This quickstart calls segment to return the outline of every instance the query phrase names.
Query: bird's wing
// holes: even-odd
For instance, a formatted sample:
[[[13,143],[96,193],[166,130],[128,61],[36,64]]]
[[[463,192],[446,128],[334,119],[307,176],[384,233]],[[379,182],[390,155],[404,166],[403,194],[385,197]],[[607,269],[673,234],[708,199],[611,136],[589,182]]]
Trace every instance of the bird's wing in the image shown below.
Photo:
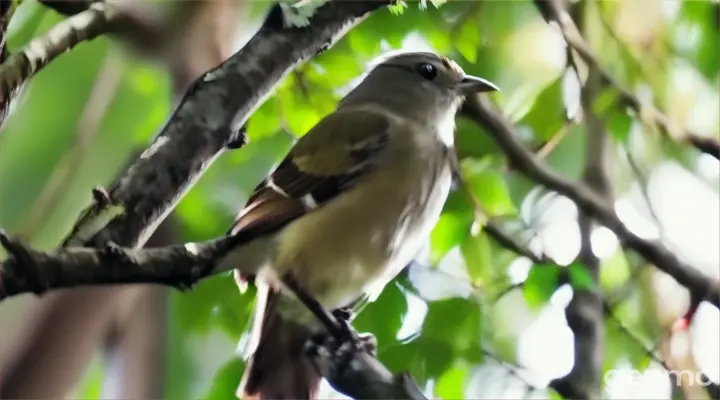
[[[357,180],[373,169],[380,154],[388,143],[390,122],[387,117],[377,112],[357,110],[336,111],[325,118],[298,141],[274,172],[257,186],[243,209],[239,214],[230,230],[230,234],[245,234],[254,237],[275,232],[293,220],[314,209],[318,208],[355,184]]]

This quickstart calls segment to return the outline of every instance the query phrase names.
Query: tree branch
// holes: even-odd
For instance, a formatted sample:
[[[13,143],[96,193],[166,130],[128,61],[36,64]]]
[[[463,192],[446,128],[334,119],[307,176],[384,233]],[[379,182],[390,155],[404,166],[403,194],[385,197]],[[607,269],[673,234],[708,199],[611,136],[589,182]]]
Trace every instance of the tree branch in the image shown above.
[[[364,352],[354,354],[353,358],[342,367],[338,369],[338,363],[333,353],[326,351],[320,351],[313,357],[313,361],[323,376],[331,385],[335,389],[350,396],[355,399],[375,399],[380,400],[393,399],[416,400],[427,400],[424,395],[417,386],[411,376],[407,373],[393,374],[388,370],[374,357]]]
[[[720,308],[720,282],[708,276],[680,259],[660,242],[643,239],[628,229],[615,213],[614,205],[604,199],[581,182],[571,182],[554,173],[534,155],[519,141],[511,123],[496,110],[489,100],[480,96],[468,98],[463,111],[463,115],[484,127],[503,150],[517,168],[527,176],[550,189],[573,200],[581,211],[587,212],[614,232],[624,246],[633,250],[694,293],[699,293],[712,304]]]
[[[102,248],[74,247],[66,247],[46,252],[36,251],[0,231],[0,243],[6,249],[10,256],[0,264],[0,300],[19,294],[31,292],[40,294],[50,289],[67,288],[90,285],[107,285],[141,283],[153,283],[171,286],[183,289],[189,287],[200,279],[235,268],[234,262],[223,262],[237,241],[235,237],[224,237],[199,244],[191,243],[144,249],[120,247],[112,244]],[[251,275],[258,271],[246,271]]]
[[[568,374],[552,381],[551,385],[565,398],[591,399],[601,397],[602,393],[602,371],[604,340],[603,299],[598,286],[600,266],[600,259],[593,253],[591,238],[595,225],[593,218],[586,212],[580,212],[578,218],[581,247],[577,257],[592,278],[594,285],[590,288],[574,288],[573,297],[565,311],[565,316],[574,338],[574,361],[572,369]],[[596,66],[589,66],[587,79],[581,90],[581,102],[587,138],[586,149],[586,164],[582,180],[589,188],[609,202],[613,202],[614,198],[609,175],[611,150],[611,143],[606,131],[604,121],[595,114],[592,106],[602,84]],[[577,67],[573,65],[573,69],[577,75]],[[584,25],[579,21],[578,26]],[[569,53],[571,47],[567,45]],[[577,80],[581,79],[578,73]]]
[[[76,45],[84,41],[88,41],[111,30],[121,22],[121,15],[115,7],[104,2],[95,2],[87,9],[63,21],[52,28],[43,36],[32,40],[23,51],[11,54],[0,66],[0,99],[8,97],[25,81],[59,55],[71,49]]]
[[[86,209],[61,249],[43,253],[34,251],[2,234],[0,238],[11,255],[2,265],[3,296],[26,291],[41,291],[49,286],[56,287],[84,284],[155,282],[181,287],[205,276],[234,268],[237,263],[224,263],[222,257],[232,257],[231,250],[243,238],[225,237],[200,244],[189,244],[142,250],[138,249],[183,194],[225,148],[242,146],[244,139],[238,129],[278,81],[298,63],[326,49],[345,32],[372,10],[391,3],[387,1],[353,1],[331,2],[320,7],[310,19],[310,24],[303,27],[286,26],[283,9],[274,7],[261,28],[245,47],[221,65],[203,75],[189,90],[166,126],[150,147],[107,193],[99,188],[93,192],[95,202]],[[394,376],[373,357],[364,353],[353,354],[347,363],[333,359],[331,349],[321,347],[314,360],[332,386],[348,395],[359,398],[425,398],[407,375]],[[73,246],[105,247],[93,249]]]
[[[188,91],[168,123],[149,148],[113,186],[105,198],[96,198],[95,204],[87,208],[65,244],[93,243],[101,245],[110,240],[131,247],[142,243],[191,185],[228,146],[237,147],[242,145],[244,138],[239,130],[251,113],[268,94],[279,80],[300,62],[327,48],[369,12],[389,3],[389,1],[342,1],[328,3],[318,8],[306,27],[284,27],[283,12],[279,6],[275,7],[254,37],[238,52],[216,68],[204,74]]]
[[[7,42],[7,29],[14,10],[12,1],[4,2],[0,2],[0,65],[5,62],[6,58],[8,57]],[[2,126],[8,111],[10,100],[10,96],[3,91],[0,94],[0,128]]]
[[[567,44],[572,47],[589,66],[597,69],[601,77],[603,84],[613,87],[618,93],[619,106],[631,108],[637,115],[646,115],[671,139],[686,143],[702,152],[720,160],[720,141],[716,138],[707,137],[688,130],[680,130],[672,124],[668,117],[651,104],[645,104],[630,91],[622,87],[616,79],[602,67],[589,45],[581,36],[577,27],[570,16],[557,4],[557,0],[533,0],[536,6],[545,20],[549,23],[556,23]]]

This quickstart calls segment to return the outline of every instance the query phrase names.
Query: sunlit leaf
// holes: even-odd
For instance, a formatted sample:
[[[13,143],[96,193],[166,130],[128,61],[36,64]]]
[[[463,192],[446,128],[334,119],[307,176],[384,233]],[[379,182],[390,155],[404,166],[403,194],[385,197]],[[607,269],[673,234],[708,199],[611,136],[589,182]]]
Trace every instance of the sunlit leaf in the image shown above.
[[[596,285],[593,278],[585,265],[579,263],[575,263],[565,267],[569,269],[570,283],[574,289],[587,290],[592,290]]]
[[[473,18],[469,18],[466,22],[461,25],[457,37],[454,41],[455,46],[459,53],[468,61],[472,63],[475,63],[477,59],[477,53],[480,42],[480,33],[477,21]]]
[[[694,42],[688,40],[686,35],[675,34],[684,42],[679,43],[678,48],[682,54],[687,55],[707,79],[714,82],[720,70],[720,39],[717,26],[717,2],[709,1],[683,1],[680,10],[679,25],[687,31],[692,31]],[[695,45],[688,48],[686,41]]]
[[[622,143],[626,143],[629,137],[631,128],[633,121],[631,117],[627,113],[620,111],[610,113],[607,124],[609,133],[618,141]]]
[[[103,363],[102,354],[96,354],[92,359],[82,379],[79,383],[79,387],[75,398],[98,399],[102,397],[103,387],[103,383],[105,376],[105,369]]]
[[[246,128],[246,133],[250,142],[254,142],[270,135],[274,133],[280,129],[282,120],[282,116],[277,109],[277,105],[280,100],[273,97],[264,102],[253,114],[248,121]]]
[[[369,332],[373,334],[381,347],[389,346],[396,341],[396,336],[402,325],[403,319],[406,315],[408,306],[405,294],[395,284],[388,284],[384,289],[376,301],[367,305],[357,316],[353,321],[353,325],[359,332]]]
[[[436,224],[431,234],[431,238],[430,260],[433,265],[437,264],[450,250],[461,243],[468,234],[472,220],[465,216],[451,213],[443,213]]]
[[[467,352],[479,350],[481,326],[480,305],[474,300],[458,298],[446,299],[429,303],[429,309],[422,327],[422,338],[432,338],[449,344],[453,350],[464,357],[474,358],[480,354],[471,354]]]
[[[602,260],[599,273],[599,280],[603,288],[607,289],[611,289],[619,287],[625,283],[630,278],[630,269],[623,250],[619,248],[614,254],[609,257]]]
[[[378,355],[380,359],[386,367],[392,371],[408,371],[418,383],[421,387],[430,379],[436,378],[442,374],[446,369],[452,365],[453,359],[453,352],[451,347],[443,341],[422,337],[408,343],[395,345],[383,351]]]
[[[207,395],[202,398],[206,400],[217,400],[228,399],[236,390],[240,382],[240,380],[244,371],[245,364],[240,358],[233,358],[226,363],[216,372]]]
[[[551,388],[548,388],[546,389],[549,395],[550,396],[548,396],[550,400],[568,400],[558,393],[558,392]]]
[[[488,163],[470,159],[464,159],[462,163],[463,174],[467,181],[470,190],[485,212],[492,216],[501,216],[515,213],[516,209],[513,203],[503,176],[497,170],[488,167]]]
[[[534,264],[530,270],[526,280],[523,285],[523,295],[528,305],[532,308],[536,309],[546,304],[558,287],[558,280],[560,271],[558,266],[550,264]]]
[[[618,325],[617,319],[612,318],[606,318],[605,329],[606,347],[605,351],[606,357],[604,364],[604,372],[618,367],[618,363],[629,362],[635,370],[642,372],[648,367],[652,359],[648,353],[647,349],[652,347],[655,342],[647,340],[640,335],[638,330],[632,325],[624,321],[623,326]],[[619,312],[614,314],[618,316]]]
[[[437,381],[435,388],[435,394],[442,399],[451,400],[461,399],[465,398],[464,393],[465,382],[469,375],[469,367],[465,365],[459,365],[457,364],[444,372]]]
[[[474,235],[468,235],[461,245],[461,251],[465,261],[471,279],[478,285],[488,281],[492,275],[492,249],[486,233],[482,230]]]
[[[535,136],[536,140],[543,141],[548,140],[554,136],[566,122],[566,109],[563,100],[562,77],[559,77],[542,90],[537,96],[531,109],[519,122],[520,125],[525,125],[531,128]]]

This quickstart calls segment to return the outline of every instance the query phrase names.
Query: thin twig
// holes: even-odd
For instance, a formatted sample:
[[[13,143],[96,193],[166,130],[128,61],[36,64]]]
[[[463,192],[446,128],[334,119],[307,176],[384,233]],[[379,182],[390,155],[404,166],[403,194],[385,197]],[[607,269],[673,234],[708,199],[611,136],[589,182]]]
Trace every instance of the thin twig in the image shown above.
[[[630,108],[640,115],[648,115],[653,122],[671,139],[676,140],[682,143],[687,143],[703,153],[708,154],[720,160],[720,141],[716,138],[700,135],[687,129],[681,130],[674,126],[668,117],[651,104],[644,103],[630,91],[622,87],[618,81],[604,69],[586,41],[582,38],[576,26],[568,14],[558,6],[557,0],[535,0],[536,5],[547,22],[556,22],[560,26],[560,31],[566,41],[588,65],[596,68],[605,84],[613,87],[618,93],[618,101],[621,106]]]
[[[484,127],[486,132],[488,132],[522,173],[546,187],[572,200],[580,209],[589,213],[601,223],[614,232],[624,246],[635,251],[658,268],[671,276],[680,284],[686,287],[692,292],[708,293],[707,301],[720,308],[720,282],[681,260],[660,242],[643,239],[629,229],[619,218],[615,212],[614,205],[598,195],[581,182],[575,182],[567,180],[550,170],[548,166],[538,160],[536,156],[526,149],[518,139],[513,126],[495,108],[488,99],[478,96],[469,98],[463,109],[463,115]]]
[[[88,9],[61,22],[49,30],[45,35],[30,42],[23,51],[11,54],[0,66],[0,98],[15,92],[20,85],[59,55],[71,49],[76,45],[82,42],[91,40],[107,32],[111,31],[116,24],[120,23],[121,15],[114,6],[101,2],[91,4]]]
[[[660,238],[664,238],[664,228],[655,209],[648,192],[648,180],[635,159],[635,158],[630,149],[626,144],[623,149],[631,171],[638,183],[641,194],[650,214],[658,229]]]

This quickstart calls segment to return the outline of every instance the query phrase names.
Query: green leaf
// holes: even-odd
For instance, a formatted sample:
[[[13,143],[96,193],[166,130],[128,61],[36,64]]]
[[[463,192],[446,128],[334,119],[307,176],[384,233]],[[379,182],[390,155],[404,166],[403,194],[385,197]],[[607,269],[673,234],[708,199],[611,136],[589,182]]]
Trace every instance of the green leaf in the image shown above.
[[[678,46],[680,50],[679,52],[689,58],[706,78],[712,82],[717,76],[720,69],[720,52],[717,51],[720,46],[720,36],[717,31],[717,6],[716,2],[710,1],[683,1],[678,18],[679,23],[678,28],[687,30],[693,32],[696,39],[690,42],[691,46],[685,45]],[[675,35],[679,37],[685,36]]]
[[[523,285],[523,295],[528,305],[532,308],[536,309],[544,306],[554,293],[558,286],[558,280],[560,271],[558,266],[553,264],[534,264],[530,270],[527,278]]]
[[[604,289],[614,289],[620,287],[630,278],[631,274],[630,268],[624,252],[620,247],[613,255],[602,260],[599,275],[600,273],[599,279],[600,283]]]
[[[481,319],[480,315],[481,309],[480,305],[473,299],[453,298],[433,302],[428,305],[428,312],[422,326],[421,337],[425,339],[429,338],[448,343],[458,356],[468,356],[468,352],[477,350],[481,340]]]
[[[468,235],[461,245],[461,252],[465,261],[470,277],[475,284],[479,286],[489,281],[493,275],[492,266],[492,249],[486,233],[482,230],[474,235]]]
[[[373,334],[378,342],[386,346],[396,341],[397,334],[401,327],[408,308],[406,296],[398,286],[393,284],[389,284],[384,289],[376,301],[367,305],[357,316],[352,325],[360,332],[369,332]]]
[[[586,290],[592,290],[596,285],[593,278],[588,270],[584,264],[578,263],[574,263],[565,268],[569,268],[569,273],[571,286],[575,289]]]
[[[245,364],[240,358],[233,358],[225,364],[216,372],[207,395],[203,398],[204,400],[227,399],[231,396],[229,394],[235,393],[241,378],[244,371]]]
[[[469,232],[472,220],[463,215],[445,212],[441,215],[432,232],[430,238],[430,260],[431,264],[436,265],[450,250],[463,241]]]
[[[282,117],[276,110],[276,105],[280,100],[275,97],[273,97],[264,102],[252,115],[248,121],[246,128],[248,138],[250,142],[254,142],[270,135],[279,130],[281,125]]]
[[[517,211],[510,196],[509,190],[502,175],[497,171],[488,167],[489,163],[481,161],[469,159],[464,159],[462,163],[463,174],[466,178],[470,190],[472,194],[481,206],[484,212],[494,217],[515,214]]]
[[[549,395],[548,398],[551,400],[567,400],[555,390],[551,388],[548,388],[546,389]]]
[[[563,82],[562,77],[558,77],[538,94],[530,111],[519,121],[519,125],[525,125],[532,129],[535,139],[542,142],[549,140],[559,131],[566,122],[566,109],[563,101],[562,86]]]
[[[477,59],[478,48],[481,42],[480,33],[477,22],[474,18],[470,18],[462,24],[454,41],[456,49],[469,63],[475,63]]]
[[[466,365],[457,364],[444,372],[437,381],[435,388],[435,394],[443,399],[452,400],[465,398],[464,391],[465,383],[469,375],[469,367]]]
[[[619,110],[611,113],[607,121],[607,126],[610,133],[619,143],[627,143],[629,137],[633,119],[625,112]]]
[[[603,115],[607,114],[611,110],[615,109],[618,103],[620,92],[614,87],[610,87],[603,90],[598,94],[593,102],[592,109],[593,112],[598,115]]]
[[[652,360],[648,355],[646,349],[651,347],[656,339],[648,340],[643,336],[638,334],[639,330],[635,324],[623,323],[624,327],[620,328],[615,320],[606,318],[605,331],[606,344],[604,368],[604,373],[609,370],[617,368],[618,363],[626,361],[630,362],[634,369],[643,372],[649,365]],[[628,331],[633,332],[633,336],[628,336]],[[618,316],[617,309],[614,315]]]
[[[103,390],[103,383],[105,374],[102,355],[98,351],[92,358],[88,367],[87,367],[83,377],[79,383],[76,395],[70,397],[76,398],[97,399],[101,398]]]
[[[429,379],[433,379],[438,377],[452,365],[454,359],[452,350],[448,344],[442,341],[427,338],[420,338],[410,342],[393,346],[379,353],[379,357],[381,361],[386,367],[392,371],[408,371],[422,388]]]
[[[247,327],[252,309],[254,292],[252,287],[244,294],[240,294],[232,277],[226,274],[222,274],[200,281],[190,292],[182,294],[177,300],[178,306],[176,310],[178,314],[178,322],[183,330],[203,335],[210,332],[212,328],[218,327],[234,340],[239,339],[242,333]]]

